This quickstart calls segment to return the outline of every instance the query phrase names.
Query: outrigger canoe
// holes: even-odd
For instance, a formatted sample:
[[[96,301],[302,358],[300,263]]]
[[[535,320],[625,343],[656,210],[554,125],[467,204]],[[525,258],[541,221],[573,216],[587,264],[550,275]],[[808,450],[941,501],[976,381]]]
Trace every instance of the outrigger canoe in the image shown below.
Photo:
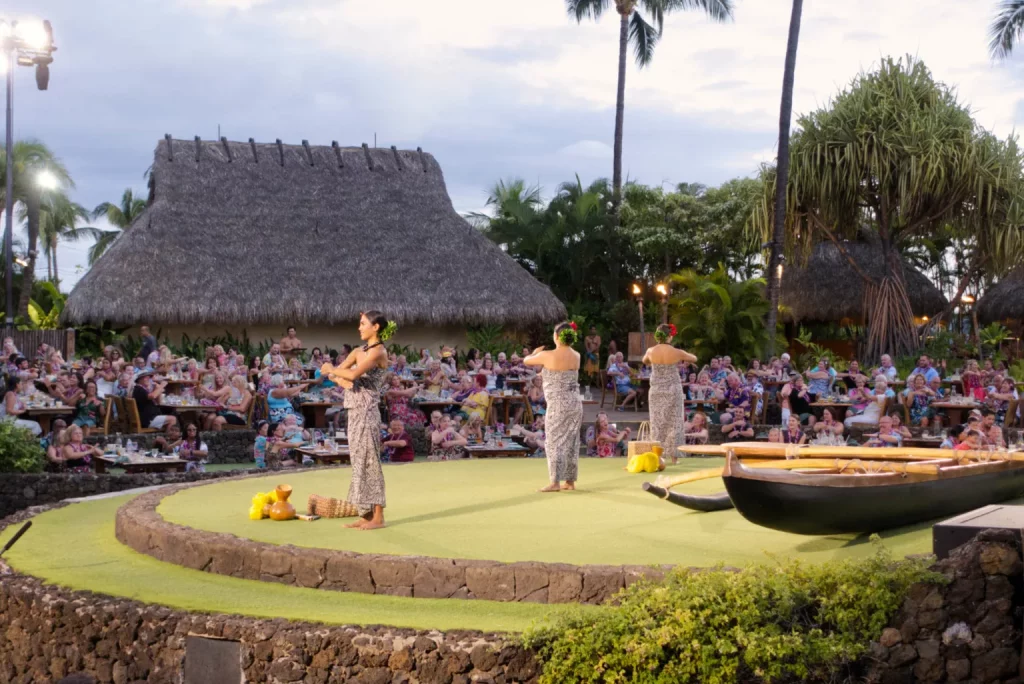
[[[744,518],[761,526],[792,533],[814,535],[873,532],[952,515],[997,502],[1024,496],[1024,454],[995,454],[932,449],[881,449],[849,447],[804,447],[798,454],[816,457],[768,460],[779,451],[771,448],[760,453],[742,448],[749,457],[742,463],[737,453],[726,445],[726,467],[693,473],[654,484],[645,483],[644,489],[668,501],[697,511],[712,511],[735,507]],[[708,496],[692,496],[671,490],[681,484],[718,475],[723,479],[727,492]],[[828,452],[833,458],[821,458]]]

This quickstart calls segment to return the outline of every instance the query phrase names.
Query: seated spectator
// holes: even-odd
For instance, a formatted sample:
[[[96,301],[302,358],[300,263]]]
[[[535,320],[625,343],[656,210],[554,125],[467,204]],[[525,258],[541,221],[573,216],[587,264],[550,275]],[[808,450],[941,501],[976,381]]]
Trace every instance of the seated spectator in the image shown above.
[[[148,427],[163,431],[178,421],[174,415],[162,414],[158,403],[167,386],[167,382],[154,383],[152,371],[147,371],[137,375],[136,384],[132,392],[132,398],[136,401],[141,427]]]
[[[787,444],[806,444],[807,438],[801,426],[801,422],[797,415],[790,414],[788,418],[786,430],[783,433],[783,442]]]
[[[622,401],[616,408],[617,411],[624,411],[627,404],[631,401],[633,402],[634,411],[638,411],[638,394],[632,383],[631,373],[628,364],[624,363],[622,353],[620,352],[616,354],[616,360],[613,366],[608,369],[608,375],[614,384],[615,392],[620,395],[625,395]]]
[[[795,415],[800,423],[807,422],[812,428],[816,418],[812,412],[810,404],[812,400],[808,386],[804,384],[803,379],[799,374],[793,372],[790,376],[790,382],[784,385],[780,392],[783,424],[788,424],[790,415]]]
[[[1011,402],[1015,401],[1019,398],[1013,382],[1009,379],[1002,379],[998,387],[990,388],[987,398],[987,402],[990,409],[995,413],[995,423],[999,425],[1005,424],[1005,418]]]
[[[893,382],[898,379],[897,370],[892,363],[891,355],[883,354],[880,359],[880,366],[871,373],[872,377],[883,376],[887,382]]]
[[[685,422],[683,428],[685,444],[692,444],[699,445],[706,444],[709,436],[708,429],[708,420],[707,415],[703,412],[698,410],[694,413],[689,421]]]
[[[954,448],[957,450],[980,450],[983,446],[983,438],[982,434],[979,430],[972,428],[968,428],[963,432],[961,442]]]
[[[398,375],[391,374],[386,383],[385,400],[388,410],[389,417],[393,420],[398,419],[405,425],[420,427],[426,422],[426,418],[422,411],[411,407],[409,402],[418,393],[418,387],[414,385],[408,388],[404,388]]]
[[[960,443],[966,429],[964,425],[956,425],[949,428],[948,436],[944,439],[939,448],[946,449],[955,449]]]
[[[283,356],[280,343],[274,343],[271,347],[270,351],[264,356],[262,362],[264,367],[269,367],[273,373],[281,372],[287,368],[287,359]]]
[[[818,364],[816,368],[807,370],[805,373],[808,379],[808,392],[810,396],[810,401],[813,402],[829,394],[836,372],[834,369],[829,366],[829,358],[823,356],[818,360]]]
[[[754,438],[754,431],[753,427],[742,414],[735,413],[731,422],[722,424],[722,432],[725,437],[726,441],[734,441]]]
[[[245,426],[248,422],[250,406],[254,398],[248,388],[248,384],[244,375],[239,374],[232,376],[229,386],[230,391],[223,403],[223,408],[214,415],[207,416],[208,422],[208,430],[218,431],[222,430],[224,425],[229,424],[237,426]]]
[[[449,416],[442,416],[439,428],[430,434],[431,444],[431,450],[428,460],[433,461],[459,460],[465,457],[465,447],[468,443],[467,439],[461,435],[451,424]]]
[[[88,380],[85,386],[85,392],[75,405],[75,417],[72,423],[83,428],[85,436],[89,435],[91,430],[101,425],[105,411],[103,402],[97,395],[98,390],[96,381]]]
[[[628,427],[622,431],[618,431],[610,424],[606,413],[599,412],[594,425],[588,429],[586,438],[588,454],[602,458],[613,457],[620,453],[624,453],[631,431]]]
[[[745,387],[751,398],[757,397],[757,405],[752,408],[751,418],[754,423],[754,416],[762,416],[765,393],[764,387],[760,379],[760,376],[755,369],[749,369],[746,373],[746,382]]]
[[[772,427],[768,433],[768,443],[783,443],[783,433],[781,429],[777,427]]]
[[[884,415],[879,418],[879,430],[875,433],[870,433],[866,435],[869,439],[865,442],[865,446],[876,447],[897,447],[902,446],[903,436],[899,430],[894,427],[892,417]]]
[[[867,379],[865,375],[861,371],[859,363],[855,358],[849,362],[847,372],[841,375],[845,376],[844,384],[847,391],[854,389],[856,385],[855,380],[858,376]]]
[[[739,377],[735,372],[727,375],[725,389],[720,392],[720,397],[727,405],[726,410],[719,416],[725,433],[725,426],[735,422],[745,420],[750,410],[751,395],[741,382]]]
[[[448,380],[445,373],[442,369],[439,361],[430,359],[427,363],[427,370],[424,376],[424,386],[426,393],[434,395],[440,395],[442,390],[449,386]]]
[[[309,383],[303,383],[287,387],[283,376],[279,373],[273,375],[270,380],[267,401],[271,421],[280,422],[290,415],[294,415],[301,426],[303,420],[296,412],[292,404],[292,398],[298,396],[308,388]]]
[[[870,396],[871,400],[861,415],[848,416],[844,422],[847,428],[851,428],[853,425],[862,424],[879,424],[888,400],[895,399],[895,394],[892,390],[888,388],[888,383],[882,375],[875,377],[875,390]]]
[[[0,407],[0,419],[12,422],[17,426],[27,429],[36,437],[41,436],[42,430],[38,422],[21,417],[27,414],[27,407],[23,398],[30,389],[30,381],[27,375],[19,374],[14,382],[13,388],[5,394],[4,402]]]
[[[466,425],[461,428],[460,433],[471,443],[483,443],[484,439],[483,419],[476,415],[470,417]]]
[[[909,439],[914,437],[908,427],[902,424],[902,420],[899,413],[893,413],[891,416],[893,428],[895,431],[899,432],[904,439]]]
[[[871,390],[867,388],[867,376],[859,375],[853,378],[854,387],[849,391],[848,396],[851,403],[846,416],[851,417],[863,414],[873,400]]]
[[[61,433],[67,428],[67,423],[63,418],[57,417],[51,422],[51,432],[41,437],[40,442],[41,447],[46,450],[46,456],[50,466],[54,467],[58,470],[63,470],[63,457],[60,451],[61,447],[60,442]]]
[[[172,454],[180,446],[182,439],[181,424],[175,424],[168,427],[164,434],[159,435],[154,441],[154,447],[164,454]]]
[[[829,408],[825,408],[822,413],[822,419],[814,424],[812,428],[815,435],[832,435],[838,438],[842,436],[845,428],[843,423],[835,420],[831,410]]]
[[[477,372],[477,377],[484,376],[486,383],[486,390],[491,391],[497,389],[497,373],[493,359],[489,355],[484,359],[482,367]]]
[[[176,449],[179,458],[186,461],[186,472],[205,472],[205,463],[208,456],[208,445],[199,438],[198,426],[190,422],[185,429],[185,435]]]
[[[118,373],[113,367],[111,361],[107,358],[102,358],[99,363],[99,369],[94,377],[97,385],[97,396],[103,400],[106,396],[114,394],[117,383]]]
[[[487,382],[487,376],[479,374],[475,376],[475,391],[468,396],[462,403],[462,412],[467,418],[478,417],[482,420],[486,419],[488,407],[490,406],[491,398],[486,388]]]
[[[935,391],[928,385],[923,374],[911,375],[908,381],[910,383],[904,393],[904,403],[908,410],[911,425],[927,428],[934,415],[934,411],[929,404],[936,399]]]
[[[89,473],[93,471],[91,465],[92,459],[101,456],[104,452],[98,447],[83,443],[84,435],[82,428],[76,425],[72,425],[63,431],[61,441],[61,454],[65,471],[76,473]]]
[[[984,444],[988,447],[993,447],[996,449],[1005,449],[1006,446],[1003,429],[999,424],[993,424],[984,436]]]
[[[394,463],[401,462],[412,462],[414,458],[413,439],[406,430],[403,421],[398,418],[394,418],[390,421],[387,434],[382,442],[386,461]]]
[[[535,416],[544,415],[546,412],[546,400],[543,388],[543,381],[540,375],[536,375],[532,380],[527,394],[527,398],[530,404],[531,410]]]
[[[984,386],[982,375],[979,369],[978,361],[973,359],[966,362],[966,366],[961,375],[961,380],[965,396],[972,397],[978,400],[984,399]]]
[[[912,379],[918,375],[924,375],[926,383],[937,377],[941,379],[938,370],[933,367],[929,356],[923,353],[919,358],[917,365],[907,378],[908,384]]]
[[[542,415],[536,417],[533,424],[529,430],[519,425],[514,428],[513,434],[522,438],[526,446],[534,450],[533,456],[544,456],[545,442],[545,436],[544,429],[545,417]]]

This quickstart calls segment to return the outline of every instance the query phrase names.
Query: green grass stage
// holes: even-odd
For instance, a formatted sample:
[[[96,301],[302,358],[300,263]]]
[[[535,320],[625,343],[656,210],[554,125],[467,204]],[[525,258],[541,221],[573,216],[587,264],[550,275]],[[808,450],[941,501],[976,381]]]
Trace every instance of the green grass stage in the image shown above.
[[[247,514],[252,495],[284,483],[294,486],[293,503],[303,513],[309,493],[345,497],[351,472],[346,468],[275,473],[263,478],[219,483],[188,489],[165,499],[158,509],[165,519],[179,524],[277,544],[344,549],[358,552],[515,561],[529,560],[581,564],[680,564],[685,566],[742,565],[767,560],[766,553],[781,557],[797,556],[810,561],[870,555],[872,549],[867,535],[808,537],[773,531],[748,523],[735,510],[707,513],[692,512],[662,501],[642,491],[640,485],[654,475],[631,475],[622,470],[625,459],[581,459],[579,491],[541,494],[535,490],[546,483],[546,463],[539,459],[473,460],[386,466],[388,528],[370,533],[345,529],[341,520],[273,522],[248,520]],[[932,550],[929,523],[883,533],[884,542],[897,557]],[[721,459],[686,459],[666,472],[674,474],[721,465]],[[689,485],[687,491],[709,493],[723,488],[720,478]]]
[[[340,624],[382,624],[422,629],[475,629],[487,631],[521,631],[536,621],[565,608],[537,604],[404,598],[297,588],[265,582],[243,580],[192,570],[155,560],[121,545],[114,536],[114,513],[131,495],[127,495],[69,505],[34,517],[32,528],[3,557],[17,570],[72,589],[86,590],[189,610]],[[1,547],[20,526],[10,526],[0,534]]]

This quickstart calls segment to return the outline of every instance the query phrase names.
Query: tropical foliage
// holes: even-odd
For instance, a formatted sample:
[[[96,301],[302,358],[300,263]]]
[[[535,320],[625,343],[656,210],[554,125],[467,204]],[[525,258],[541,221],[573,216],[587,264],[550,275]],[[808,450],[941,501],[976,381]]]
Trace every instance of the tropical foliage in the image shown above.
[[[677,326],[679,339],[684,340],[687,348],[703,362],[727,350],[737,363],[745,363],[750,359],[763,357],[767,339],[763,323],[768,305],[763,295],[764,280],[759,278],[735,282],[722,265],[706,277],[692,270],[673,275],[671,279],[675,293],[669,302],[670,320]]]
[[[997,14],[989,29],[990,39],[989,48],[993,57],[999,59],[1009,57],[1018,40],[1024,35],[1024,0],[1003,0],[999,4]]]
[[[672,571],[663,583],[637,582],[618,594],[616,603],[598,612],[574,610],[559,614],[552,622],[527,631],[523,643],[539,653],[544,664],[541,683],[582,682],[638,682],[660,684],[755,682],[853,681],[852,665],[862,656],[903,603],[907,590],[917,582],[946,583],[945,578],[928,570],[929,559],[894,560],[876,539],[876,554],[864,559],[805,565],[794,560],[750,566],[736,573],[718,569],[693,574],[683,568]]]
[[[1022,249],[1022,200],[1024,193],[1021,151],[1012,137],[1004,141],[981,129],[950,87],[936,81],[923,63],[911,57],[900,60],[885,59],[876,72],[862,73],[826,107],[802,116],[791,146],[791,172],[787,189],[787,249],[792,253],[807,254],[815,241],[832,240],[842,249],[843,240],[876,240],[882,245],[887,275],[877,281],[867,276],[851,261],[866,285],[869,304],[866,356],[875,358],[884,352],[905,353],[918,346],[898,254],[948,226],[970,246],[961,256],[976,269],[1002,270],[1019,261]],[[776,169],[765,167],[763,199],[753,214],[751,225],[762,240],[771,237]]]
[[[620,19],[616,111],[613,152],[612,206],[615,217],[622,194],[622,155],[626,62],[626,52],[632,46],[637,67],[644,68],[652,62],[655,48],[662,35],[665,15],[673,11],[696,9],[703,10],[712,20],[723,21],[732,18],[732,0],[614,0],[614,7]],[[566,0],[566,6],[570,16],[581,22],[585,19],[596,20],[613,5],[612,0]]]
[[[95,229],[94,236],[96,240],[88,254],[89,266],[93,265],[123,231],[127,230],[142,213],[146,206],[146,200],[136,196],[131,188],[126,188],[118,205],[108,202],[98,205],[94,210],[92,215],[94,219],[105,218],[114,228],[110,230]]]

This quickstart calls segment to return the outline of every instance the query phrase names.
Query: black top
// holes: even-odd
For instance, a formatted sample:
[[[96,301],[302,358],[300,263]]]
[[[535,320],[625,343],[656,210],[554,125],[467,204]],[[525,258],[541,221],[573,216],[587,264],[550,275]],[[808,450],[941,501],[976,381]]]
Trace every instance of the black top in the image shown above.
[[[161,415],[161,411],[155,402],[149,398],[149,394],[146,389],[139,385],[135,385],[132,396],[137,405],[140,418],[141,427],[148,427],[154,418]]]

